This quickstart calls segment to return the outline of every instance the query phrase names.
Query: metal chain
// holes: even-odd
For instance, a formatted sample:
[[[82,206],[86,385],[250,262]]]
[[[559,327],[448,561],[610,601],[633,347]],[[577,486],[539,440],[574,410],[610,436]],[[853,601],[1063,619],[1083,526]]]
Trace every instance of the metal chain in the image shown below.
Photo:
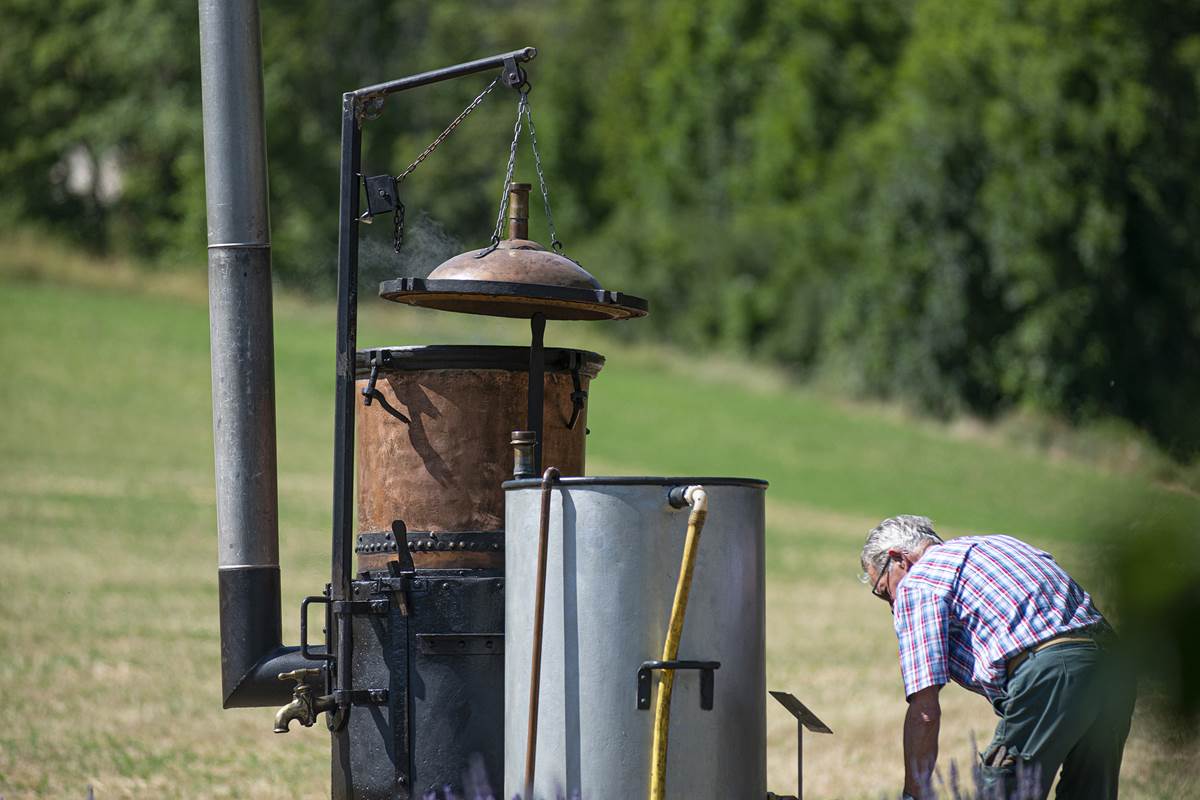
[[[485,99],[488,94],[493,90],[499,81],[498,76],[432,141],[396,179],[397,184],[405,180]]]
[[[517,147],[519,142],[523,119],[527,108],[528,100],[528,90],[522,90],[519,97],[517,115],[514,127],[514,134],[512,139],[498,215],[489,247],[486,248],[475,256],[481,259],[496,249],[500,241],[508,203],[508,198],[516,164]]]
[[[401,174],[396,177],[394,182],[398,192],[399,185],[436,149],[483,101],[496,86],[500,80],[499,76],[494,79],[450,123],[416,158]],[[399,255],[404,242],[405,207],[397,195],[393,229],[393,250]]]
[[[396,254],[400,254],[404,241],[405,206],[397,197],[397,204],[394,211],[393,238],[393,249]]]
[[[548,189],[543,169],[540,153],[537,142],[535,127],[531,115],[527,94],[522,94],[524,101],[524,115],[528,125],[531,142],[540,188],[544,203],[544,207],[553,250],[558,254],[562,254],[563,246],[556,233],[552,215]]]

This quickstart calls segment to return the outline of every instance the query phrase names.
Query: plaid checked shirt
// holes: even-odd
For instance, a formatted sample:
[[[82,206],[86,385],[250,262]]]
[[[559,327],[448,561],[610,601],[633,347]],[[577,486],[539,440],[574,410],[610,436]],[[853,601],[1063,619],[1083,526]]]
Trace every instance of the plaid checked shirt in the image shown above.
[[[893,609],[903,682],[907,697],[929,686],[945,684],[951,680],[994,701],[1002,695],[1007,682],[1005,664],[1011,657],[1049,638],[1104,622],[1087,593],[1045,552],[1007,535],[961,537],[929,548],[898,585]]]

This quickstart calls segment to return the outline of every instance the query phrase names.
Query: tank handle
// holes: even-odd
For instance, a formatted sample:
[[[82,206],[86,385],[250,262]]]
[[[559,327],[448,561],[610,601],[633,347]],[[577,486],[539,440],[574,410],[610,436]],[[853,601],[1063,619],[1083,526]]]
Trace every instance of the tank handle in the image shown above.
[[[571,351],[569,358],[569,364],[573,385],[573,390],[570,396],[572,404],[572,413],[567,425],[567,430],[573,430],[578,421],[580,414],[585,408],[588,395],[587,391],[582,389],[581,372],[583,361],[583,355],[576,351]]]
[[[361,391],[364,406],[370,406],[373,400],[377,400],[382,408],[392,416],[406,424],[411,424],[411,420],[405,415],[389,404],[384,396],[376,387],[380,366],[387,354],[382,351],[373,349],[370,353],[370,363],[371,367],[367,384]]]
[[[652,688],[652,670],[698,670],[701,674],[700,696],[699,701],[701,710],[710,711],[714,708],[714,672],[722,665],[717,661],[673,660],[668,661],[657,660],[643,662],[637,671],[637,709],[647,711],[650,707]]]

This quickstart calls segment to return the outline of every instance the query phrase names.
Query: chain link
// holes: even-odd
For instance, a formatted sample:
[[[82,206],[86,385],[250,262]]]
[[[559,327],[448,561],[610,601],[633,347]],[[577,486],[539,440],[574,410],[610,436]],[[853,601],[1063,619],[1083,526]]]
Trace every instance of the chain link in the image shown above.
[[[537,142],[536,133],[530,110],[530,106],[526,93],[523,107],[525,119],[528,125],[529,132],[540,189],[543,199],[548,228],[551,239],[552,248],[557,254],[562,254],[563,246],[557,236],[552,215],[548,189],[543,170],[542,162]]]

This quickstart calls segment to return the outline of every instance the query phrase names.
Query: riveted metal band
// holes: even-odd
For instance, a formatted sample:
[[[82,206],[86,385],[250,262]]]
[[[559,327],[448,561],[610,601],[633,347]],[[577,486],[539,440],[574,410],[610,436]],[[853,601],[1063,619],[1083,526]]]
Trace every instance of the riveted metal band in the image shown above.
[[[407,531],[405,546],[409,552],[502,552],[504,547],[504,531],[461,531],[449,532]],[[355,553],[359,555],[398,553],[397,538],[393,531],[361,533],[356,538]]]

